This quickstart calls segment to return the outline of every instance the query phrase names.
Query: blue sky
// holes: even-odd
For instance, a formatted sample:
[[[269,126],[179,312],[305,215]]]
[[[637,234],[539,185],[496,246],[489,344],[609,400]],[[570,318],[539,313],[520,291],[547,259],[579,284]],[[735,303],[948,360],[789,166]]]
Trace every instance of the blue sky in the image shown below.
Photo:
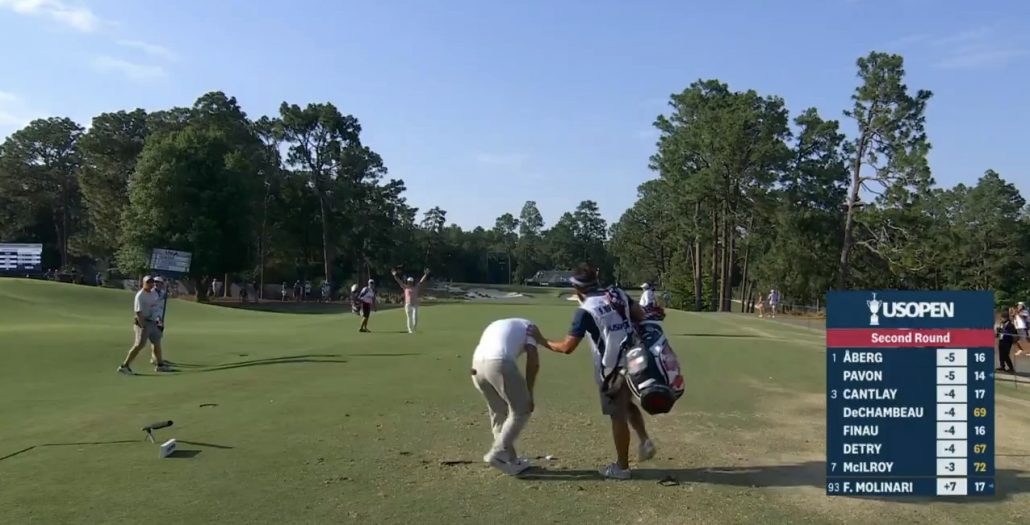
[[[463,226],[487,225],[506,210],[517,214],[524,200],[537,200],[548,225],[583,199],[597,200],[605,217],[614,221],[635,200],[636,186],[655,175],[646,167],[656,136],[651,125],[670,95],[700,78],[720,78],[733,88],[783,96],[793,115],[813,105],[826,117],[839,119],[856,84],[854,60],[874,49],[904,54],[911,87],[933,90],[927,116],[933,174],[942,185],[973,181],[989,167],[1027,191],[1030,181],[1025,162],[1030,118],[1030,1],[836,0],[723,2],[581,0],[505,2],[490,0],[393,1],[254,1],[0,0],[0,138],[37,117],[64,114],[85,125],[99,112],[142,107],[149,110],[188,105],[205,92],[219,89],[236,97],[251,117],[275,113],[281,101],[302,104],[329,100],[362,121],[364,141],[383,156],[392,176],[406,180],[409,201],[423,210],[438,204],[448,211],[448,219]],[[486,190],[488,197],[472,197],[471,190]]]

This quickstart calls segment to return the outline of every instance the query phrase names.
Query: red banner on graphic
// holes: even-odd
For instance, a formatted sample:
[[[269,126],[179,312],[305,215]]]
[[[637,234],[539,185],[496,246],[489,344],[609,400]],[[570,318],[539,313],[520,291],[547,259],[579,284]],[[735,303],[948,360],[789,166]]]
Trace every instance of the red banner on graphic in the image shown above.
[[[827,347],[834,348],[848,347],[859,348],[892,347],[927,347],[948,348],[993,347],[995,343],[995,334],[993,330],[985,329],[828,329],[826,333]]]

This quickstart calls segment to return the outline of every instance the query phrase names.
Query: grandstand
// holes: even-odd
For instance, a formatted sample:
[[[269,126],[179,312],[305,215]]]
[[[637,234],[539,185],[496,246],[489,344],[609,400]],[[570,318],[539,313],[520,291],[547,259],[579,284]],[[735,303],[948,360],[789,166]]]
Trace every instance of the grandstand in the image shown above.
[[[569,280],[574,273],[570,271],[539,271],[535,274],[526,280],[526,285],[533,286],[567,287],[571,287]]]

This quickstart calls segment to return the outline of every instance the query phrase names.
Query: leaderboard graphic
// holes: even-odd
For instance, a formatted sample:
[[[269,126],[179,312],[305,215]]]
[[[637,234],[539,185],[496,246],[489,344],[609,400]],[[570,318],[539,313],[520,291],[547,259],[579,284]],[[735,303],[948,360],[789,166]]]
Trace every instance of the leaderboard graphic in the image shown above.
[[[43,244],[24,244],[0,243],[0,273],[27,274],[37,274],[43,272],[42,258],[43,248]]]
[[[840,291],[827,294],[827,494],[867,496],[970,496],[995,494],[994,423],[994,301],[993,292],[965,291],[924,292],[918,291]]]

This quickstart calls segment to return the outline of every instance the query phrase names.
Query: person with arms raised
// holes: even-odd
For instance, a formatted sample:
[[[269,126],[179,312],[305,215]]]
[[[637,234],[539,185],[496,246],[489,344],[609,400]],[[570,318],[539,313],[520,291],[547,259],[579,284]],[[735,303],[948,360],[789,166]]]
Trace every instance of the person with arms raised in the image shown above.
[[[405,304],[405,310],[407,321],[407,327],[408,333],[414,333],[417,327],[418,319],[418,311],[420,300],[420,292],[429,275],[429,269],[426,269],[421,279],[416,283],[413,277],[409,276],[403,281],[398,277],[398,270],[394,269],[392,273],[394,279],[403,291]]]

